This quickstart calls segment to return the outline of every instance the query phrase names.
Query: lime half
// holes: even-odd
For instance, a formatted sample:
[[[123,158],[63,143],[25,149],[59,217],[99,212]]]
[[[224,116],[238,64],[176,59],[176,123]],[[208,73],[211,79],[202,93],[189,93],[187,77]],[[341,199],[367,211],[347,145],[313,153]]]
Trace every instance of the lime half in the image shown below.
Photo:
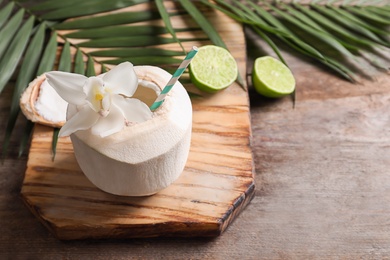
[[[206,92],[213,93],[228,87],[237,79],[238,73],[238,68],[235,60],[228,50],[214,45],[206,45],[198,48],[198,52],[191,62],[189,66],[190,77],[193,84],[201,90]]]
[[[290,94],[294,91],[295,87],[295,79],[289,68],[284,64],[280,61],[270,56],[265,56],[256,59],[254,65],[252,76],[253,84],[257,92],[262,95],[267,97],[276,98],[282,97]]]

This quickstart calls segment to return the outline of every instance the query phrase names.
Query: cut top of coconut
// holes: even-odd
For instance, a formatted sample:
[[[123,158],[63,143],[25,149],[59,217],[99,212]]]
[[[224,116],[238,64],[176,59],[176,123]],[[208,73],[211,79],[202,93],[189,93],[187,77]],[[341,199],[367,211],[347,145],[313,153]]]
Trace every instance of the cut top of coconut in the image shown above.
[[[62,127],[66,120],[66,116],[67,102],[62,99],[57,93],[48,83],[46,79],[45,75],[41,75],[31,82],[24,92],[22,94],[20,100],[20,106],[21,110],[26,117],[33,122],[34,122],[53,127]]]

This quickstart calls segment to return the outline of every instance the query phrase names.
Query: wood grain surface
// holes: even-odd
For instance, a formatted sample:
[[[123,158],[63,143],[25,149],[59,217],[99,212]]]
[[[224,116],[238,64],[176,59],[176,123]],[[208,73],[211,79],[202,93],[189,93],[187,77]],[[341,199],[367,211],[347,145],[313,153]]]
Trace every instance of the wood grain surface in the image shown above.
[[[250,85],[249,89],[252,133],[252,145],[256,172],[255,179],[255,196],[249,205],[221,236],[211,239],[156,238],[150,239],[60,241],[44,228],[24,205],[20,195],[27,159],[26,155],[17,158],[18,138],[22,134],[25,121],[21,117],[12,140],[10,154],[0,166],[0,259],[7,259],[390,259],[390,253],[390,115],[390,75],[382,73],[376,76],[374,80],[364,80],[358,84],[352,84],[336,77],[321,66],[289,51],[283,53],[297,80],[297,101],[294,110],[289,98],[272,100],[260,97]],[[250,74],[254,58],[266,54],[273,54],[258,37],[247,31],[247,70]],[[0,97],[0,119],[6,119],[12,92],[12,83]],[[0,120],[0,136],[4,135],[6,120]]]
[[[58,143],[56,157],[53,162],[51,152],[52,128],[36,125],[32,139],[26,171],[21,193],[26,204],[39,220],[60,239],[111,238],[151,237],[160,236],[183,236],[188,237],[220,235],[249,202],[254,194],[253,162],[250,144],[250,134],[249,99],[246,91],[235,82],[230,88],[215,95],[193,98],[193,126],[190,153],[184,172],[172,185],[152,196],[138,198],[117,196],[105,193],[94,186],[81,171],[74,156],[70,138],[61,138]],[[215,13],[208,9],[203,10],[219,31],[238,62],[241,74],[245,76],[245,40],[242,26],[221,13]],[[211,43],[195,40],[185,44],[185,49],[190,50],[193,45],[200,46]],[[186,17],[176,16],[173,25],[177,27],[176,23],[185,23]],[[186,38],[197,38],[198,32],[187,33]],[[151,7],[146,5],[135,6],[140,11]],[[167,48],[179,48],[177,44]],[[221,25],[228,27],[222,30]]]

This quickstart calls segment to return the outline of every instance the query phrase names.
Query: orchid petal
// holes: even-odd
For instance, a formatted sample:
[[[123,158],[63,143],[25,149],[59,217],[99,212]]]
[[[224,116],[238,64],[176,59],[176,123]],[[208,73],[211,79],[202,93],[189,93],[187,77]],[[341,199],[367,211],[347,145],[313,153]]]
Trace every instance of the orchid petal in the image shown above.
[[[81,110],[77,113],[65,123],[65,125],[60,129],[59,136],[67,136],[79,130],[85,130],[89,128],[95,124],[99,118],[99,114],[95,113],[88,105],[84,105]]]
[[[57,71],[46,72],[45,74],[49,84],[50,84],[63,99],[69,103],[77,105],[81,105],[85,103],[86,96],[83,91],[83,86],[88,77],[78,74]]]
[[[103,76],[103,80],[105,84],[105,87],[111,89],[112,94],[122,94],[130,98],[135,92],[137,88],[138,84],[138,79],[133,68],[133,64],[129,62],[125,62],[118,65],[108,72]]]
[[[117,105],[123,114],[127,121],[132,122],[143,122],[152,118],[152,113],[149,107],[143,102],[138,99],[132,98],[124,98],[123,96],[117,95],[113,95],[113,103]]]
[[[120,110],[116,105],[112,104],[109,114],[105,117],[100,117],[96,124],[92,126],[91,130],[93,135],[100,135],[101,137],[105,137],[118,132],[122,130],[125,124],[124,118],[123,115]]]
[[[91,77],[86,80],[84,87],[83,85],[83,92],[85,93],[87,100],[87,102],[90,106],[95,112],[99,112],[102,108],[101,105],[101,101],[104,97],[105,92],[104,90],[103,83],[102,79],[95,77]]]
[[[102,110],[105,111],[109,111],[111,106],[111,96],[109,95],[105,95],[102,101]]]

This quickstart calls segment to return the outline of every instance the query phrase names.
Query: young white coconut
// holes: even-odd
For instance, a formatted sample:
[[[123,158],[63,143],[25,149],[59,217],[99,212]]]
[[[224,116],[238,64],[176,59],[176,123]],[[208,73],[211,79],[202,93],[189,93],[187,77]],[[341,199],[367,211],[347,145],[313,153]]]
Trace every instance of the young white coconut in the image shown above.
[[[63,99],[69,103],[67,113],[67,121],[60,131],[60,136],[69,135],[73,144],[75,156],[81,169],[90,181],[99,188],[109,193],[126,196],[142,196],[151,195],[165,188],[177,179],[185,168],[190,146],[192,123],[192,108],[190,98],[181,83],[177,82],[165,99],[164,103],[156,111],[152,112],[148,109],[172,75],[158,67],[148,66],[134,66],[127,62],[119,65],[107,73],[95,77],[87,78],[82,75],[58,72],[52,72],[46,73],[48,81]],[[136,90],[130,87],[134,83],[139,86]]]

